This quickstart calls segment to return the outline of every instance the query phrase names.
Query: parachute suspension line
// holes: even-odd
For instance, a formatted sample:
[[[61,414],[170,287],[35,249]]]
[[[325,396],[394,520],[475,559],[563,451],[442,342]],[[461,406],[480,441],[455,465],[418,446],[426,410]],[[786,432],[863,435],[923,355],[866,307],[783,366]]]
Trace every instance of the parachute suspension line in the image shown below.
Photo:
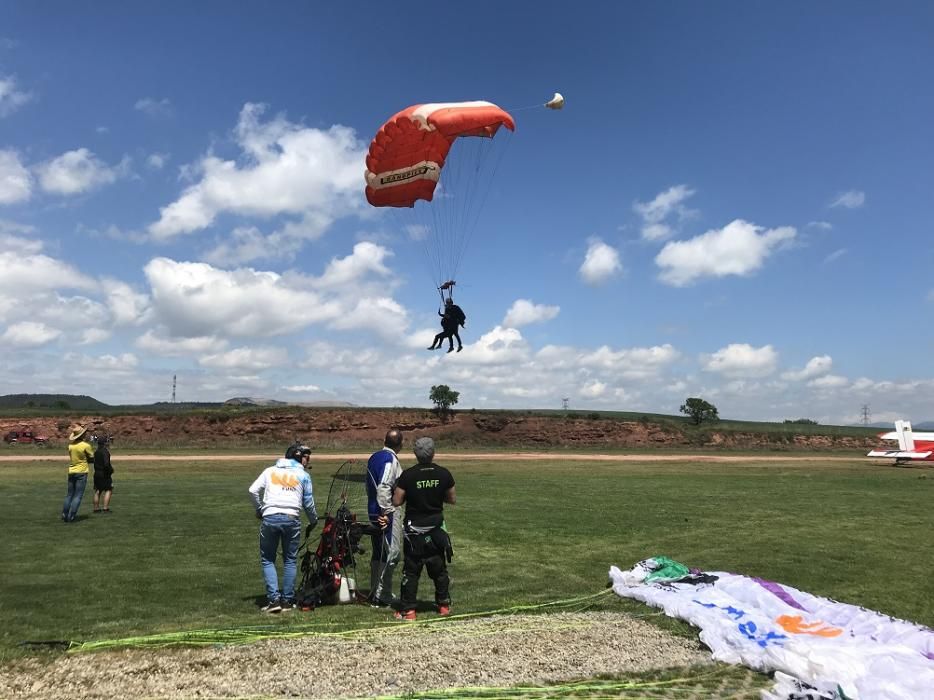
[[[541,109],[544,105],[541,103],[536,103],[536,104],[519,107],[508,107],[504,109],[511,114],[516,112],[520,112],[525,111],[536,109]]]
[[[466,228],[467,234],[460,252],[459,257],[465,252],[479,223],[480,217],[485,207],[486,201],[492,189],[496,174],[512,142],[512,133],[503,135],[506,141],[501,147],[496,149],[495,158],[488,150],[487,157],[494,160],[484,183],[478,204],[472,208],[473,215],[472,221],[468,221]]]
[[[511,134],[504,134],[494,138],[507,143],[494,143],[494,139],[476,139],[484,142],[476,144],[477,153],[473,160],[475,166],[471,179],[466,201],[462,211],[461,230],[460,234],[454,238],[454,244],[452,269],[456,272],[464,255],[468,249],[478,226],[487,199],[495,181],[495,175],[511,143]]]
[[[317,621],[296,623],[288,627],[277,625],[254,625],[216,629],[199,629],[177,632],[171,632],[117,639],[94,641],[56,640],[49,642],[25,642],[22,644],[45,644],[63,646],[67,654],[78,654],[86,652],[127,648],[152,648],[236,645],[271,639],[292,639],[306,637],[318,637],[324,639],[348,639],[365,640],[381,634],[409,634],[405,630],[450,625],[453,621],[498,615],[512,615],[537,611],[558,610],[585,610],[602,597],[612,593],[612,589],[606,588],[598,592],[573,598],[534,604],[521,604],[509,607],[465,613],[444,617],[433,617],[402,626],[392,621],[372,626],[333,631],[334,622]],[[648,615],[630,615],[636,619],[659,616],[664,613],[659,612]]]
[[[442,193],[439,197],[446,198],[437,208],[443,221],[437,230],[441,267],[441,280],[456,279],[463,259],[476,231],[485,201],[493,187],[494,176],[508,149],[512,134],[501,134],[492,138],[480,137],[458,138],[451,150],[458,149],[459,154],[450,158],[445,167],[441,180]]]
[[[422,253],[416,256],[419,261],[419,265],[427,273],[427,277],[435,282],[436,286],[440,285],[442,274],[442,265],[438,254],[436,217],[426,212],[426,202],[418,201],[413,208],[399,208],[393,207],[393,219],[396,227],[402,234],[410,239],[416,246],[421,248]]]

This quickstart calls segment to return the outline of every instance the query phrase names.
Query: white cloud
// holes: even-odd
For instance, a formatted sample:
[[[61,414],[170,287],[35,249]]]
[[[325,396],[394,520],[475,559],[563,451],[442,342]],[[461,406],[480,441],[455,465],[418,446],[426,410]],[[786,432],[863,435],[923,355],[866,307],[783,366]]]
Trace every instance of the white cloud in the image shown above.
[[[502,323],[504,327],[518,328],[525,325],[548,321],[555,318],[558,314],[560,310],[560,306],[552,306],[534,303],[530,300],[522,299],[518,299],[512,305],[508,311]]]
[[[602,284],[622,271],[622,267],[618,251],[598,238],[590,239],[584,261],[578,270],[583,282],[594,286]]]
[[[865,202],[865,193],[857,190],[851,190],[839,194],[835,200],[830,205],[831,208],[842,207],[850,209],[861,208]]]
[[[23,252],[28,252],[33,253],[41,251],[43,244],[41,240],[22,238],[19,236],[31,236],[37,234],[37,229],[33,226],[6,219],[0,219],[0,236],[0,240],[5,240],[4,245],[0,249],[8,247],[16,246]],[[28,251],[23,250],[28,247]]]
[[[325,130],[310,128],[289,122],[281,115],[266,122],[260,121],[266,106],[247,102],[241,111],[235,135],[243,156],[237,160],[224,160],[213,155],[205,156],[193,170],[201,179],[186,189],[178,199],[160,210],[160,219],[148,228],[154,237],[164,239],[206,228],[212,225],[218,215],[224,213],[263,218],[287,215],[308,218],[317,223],[335,219],[360,207],[361,176],[366,148],[350,128],[337,125]]]
[[[809,379],[831,372],[833,362],[831,356],[826,355],[812,357],[803,369],[787,371],[781,375],[783,379],[795,381]]]
[[[405,309],[393,299],[386,297],[362,297],[353,306],[342,313],[329,323],[329,327],[340,330],[367,329],[391,339],[398,337],[408,324],[407,313]]]
[[[465,346],[457,361],[471,365],[494,365],[509,364],[524,361],[529,357],[529,346],[517,329],[495,326],[492,330],[482,335],[475,343]]]
[[[228,342],[224,339],[214,336],[198,336],[183,338],[172,338],[162,336],[152,330],[147,330],[136,342],[136,346],[142,350],[161,356],[169,357],[186,356],[199,356],[205,354],[211,354],[226,349]]]
[[[822,230],[832,230],[833,227],[831,223],[824,221],[812,221],[808,222],[807,226],[811,228],[816,228]]]
[[[107,304],[114,321],[118,325],[138,325],[148,320],[150,315],[150,300],[148,295],[138,292],[129,285],[121,281],[109,278],[102,281],[101,285],[105,293]]]
[[[845,387],[849,382],[846,378],[841,376],[828,374],[824,376],[819,377],[808,382],[808,386],[820,389],[836,389]]]
[[[651,241],[660,241],[671,237],[674,231],[671,226],[661,223],[654,223],[643,226],[641,233],[642,240]]]
[[[43,190],[60,195],[74,195],[89,191],[114,182],[128,171],[129,161],[125,160],[115,166],[110,166],[100,160],[88,148],[80,148],[65,153],[36,167],[39,177],[39,183]]]
[[[89,377],[98,372],[104,372],[110,375],[117,373],[126,375],[137,369],[139,364],[138,358],[133,353],[123,353],[119,355],[106,354],[98,356],[93,356],[74,353],[66,353],[63,358],[65,365],[74,369],[76,373],[87,373]]]
[[[314,213],[308,213],[301,220],[286,222],[279,230],[266,234],[254,226],[243,226],[234,228],[226,239],[221,239],[214,248],[205,253],[204,260],[217,265],[228,266],[241,265],[262,260],[293,259],[306,242],[320,237],[333,220]]]
[[[300,393],[314,393],[321,392],[321,388],[319,386],[312,384],[308,384],[306,385],[299,385],[285,386],[281,387],[286,391]]]
[[[6,117],[14,112],[32,99],[32,93],[22,91],[17,88],[16,78],[7,76],[9,77],[0,77],[0,117]]]
[[[110,331],[100,328],[86,328],[81,334],[81,338],[79,344],[84,345],[88,345],[101,342],[111,337]]]
[[[0,270],[4,270],[0,277],[0,297],[7,296],[18,299],[22,299],[41,292],[64,288],[92,290],[97,289],[97,283],[66,262],[39,253],[36,247],[37,241],[29,239],[25,239],[24,248],[16,245],[0,250]],[[5,242],[15,241],[16,237],[6,237]]]
[[[363,241],[355,244],[351,254],[342,258],[332,258],[321,277],[313,278],[314,287],[318,289],[332,289],[346,287],[350,285],[357,285],[373,276],[384,278],[390,276],[391,272],[384,261],[394,254],[385,247],[367,241]]]
[[[682,220],[692,213],[683,206],[683,202],[694,194],[694,190],[685,185],[678,185],[658,194],[650,203],[636,202],[633,206],[633,210],[642,218],[644,223],[641,233],[643,240],[652,241],[664,240],[672,235],[673,229],[668,225],[663,223],[670,215],[675,214]]]
[[[155,170],[161,170],[166,164],[170,158],[169,154],[161,153],[152,153],[146,158],[146,162],[149,167]]]
[[[243,371],[258,371],[274,367],[279,367],[287,365],[289,360],[287,349],[280,347],[242,347],[229,350],[225,352],[205,355],[199,358],[199,364],[205,367],[219,368],[228,370]]]
[[[47,343],[61,336],[61,331],[47,326],[43,323],[31,321],[23,321],[9,326],[0,338],[6,344],[18,347],[36,347]]]
[[[767,230],[738,218],[722,229],[709,231],[692,239],[667,243],[655,258],[655,262],[662,270],[659,277],[662,281],[673,286],[685,286],[705,277],[722,277],[730,275],[747,276],[760,269],[768,257],[782,245],[794,239],[797,233],[793,227],[783,227]]]
[[[28,314],[31,320],[42,321],[58,329],[76,333],[83,333],[92,328],[101,328],[109,323],[109,315],[105,306],[93,299],[83,296],[64,296],[56,292],[37,295],[29,299],[29,305],[21,309],[21,313]]]
[[[832,263],[842,257],[848,252],[846,248],[842,248],[836,250],[829,254],[825,257],[823,262],[826,264]]]
[[[204,263],[178,262],[165,258],[155,258],[145,266],[144,271],[151,288],[152,305],[155,315],[173,337],[198,337],[208,335],[243,337],[266,337],[294,332],[312,323],[336,319],[343,310],[336,301],[323,299],[317,292],[298,289],[273,272],[264,272],[246,268],[224,271]]]
[[[32,189],[32,176],[20,160],[16,151],[10,149],[0,150],[0,205],[17,203],[29,199]]]
[[[549,387],[535,387],[531,388],[523,387],[505,387],[500,391],[504,396],[521,398],[526,399],[539,399],[547,397],[553,394],[553,390]]]
[[[771,345],[766,345],[759,348],[755,348],[748,344],[731,344],[708,356],[702,356],[701,363],[704,370],[715,373],[731,378],[754,378],[768,376],[774,372],[778,361],[778,354]]]
[[[609,372],[614,376],[630,379],[643,379],[654,376],[677,360],[681,355],[672,345],[667,344],[646,348],[632,348],[615,351],[607,346],[603,346],[593,351],[578,352],[570,365],[596,368]]]
[[[428,238],[430,231],[427,226],[419,224],[409,224],[404,226],[404,229],[410,239],[414,241],[422,241]]]
[[[607,390],[607,385],[604,383],[596,380],[592,380],[581,387],[580,394],[583,398],[590,399],[594,399],[599,398],[605,394]]]
[[[131,353],[123,353],[119,355],[113,355],[107,354],[97,357],[94,366],[97,369],[111,372],[116,371],[127,371],[135,369],[138,365],[138,359]]]
[[[151,117],[158,118],[164,118],[171,117],[174,113],[171,101],[167,98],[158,99],[149,97],[138,99],[134,106],[135,109]]]

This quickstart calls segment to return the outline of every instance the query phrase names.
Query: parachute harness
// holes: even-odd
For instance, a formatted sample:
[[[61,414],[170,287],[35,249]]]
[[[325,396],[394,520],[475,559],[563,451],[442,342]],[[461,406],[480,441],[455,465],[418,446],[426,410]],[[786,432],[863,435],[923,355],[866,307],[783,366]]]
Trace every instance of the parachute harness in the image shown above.
[[[441,298],[442,309],[449,299],[453,303],[453,289],[457,281],[451,280],[446,281],[438,287],[439,294]],[[445,291],[447,292],[447,296],[445,296]]]

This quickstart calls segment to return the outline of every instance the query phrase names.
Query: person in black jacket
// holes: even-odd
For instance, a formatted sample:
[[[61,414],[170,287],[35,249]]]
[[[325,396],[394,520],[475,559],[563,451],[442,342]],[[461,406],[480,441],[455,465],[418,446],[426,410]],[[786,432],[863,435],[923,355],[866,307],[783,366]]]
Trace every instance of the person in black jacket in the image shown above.
[[[109,448],[110,438],[106,436],[98,436],[97,441],[97,447],[94,453],[93,463],[94,473],[93,480],[94,484],[93,513],[110,513],[110,504],[113,487],[112,475],[114,471],[111,462],[111,457]]]
[[[396,482],[392,502],[397,509],[405,503],[403,548],[404,558],[400,609],[394,614],[397,620],[416,621],[416,605],[418,584],[422,568],[426,568],[435,588],[435,601],[439,615],[446,616],[451,612],[450,583],[446,565],[452,555],[451,543],[444,523],[444,504],[456,504],[455,480],[449,470],[433,462],[435,452],[433,439],[422,437],[415,441],[413,452],[419,462],[403,472]]]
[[[439,349],[443,345],[443,341],[446,337],[449,342],[448,354],[454,350],[454,339],[456,338],[458,345],[457,350],[459,353],[462,349],[462,344],[459,334],[458,329],[465,326],[466,317],[464,312],[458,305],[454,304],[452,298],[448,297],[445,301],[445,308],[443,314],[440,310],[438,313],[441,319],[442,332],[436,335],[432,344],[428,349],[430,350]]]

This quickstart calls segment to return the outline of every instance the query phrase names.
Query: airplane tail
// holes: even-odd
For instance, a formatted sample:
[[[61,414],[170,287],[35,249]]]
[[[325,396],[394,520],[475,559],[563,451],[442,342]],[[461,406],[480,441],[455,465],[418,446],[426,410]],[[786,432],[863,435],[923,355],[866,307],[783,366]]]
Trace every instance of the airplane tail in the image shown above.
[[[910,421],[896,420],[895,427],[900,451],[910,452],[914,451],[915,445]]]
[[[874,450],[868,453],[867,457],[879,457],[894,458],[897,462],[911,460],[932,460],[934,456],[934,433],[923,432],[918,434],[920,445],[916,445],[915,438],[910,421],[899,420],[895,422],[895,431],[880,434],[880,440],[898,440],[898,450]]]

